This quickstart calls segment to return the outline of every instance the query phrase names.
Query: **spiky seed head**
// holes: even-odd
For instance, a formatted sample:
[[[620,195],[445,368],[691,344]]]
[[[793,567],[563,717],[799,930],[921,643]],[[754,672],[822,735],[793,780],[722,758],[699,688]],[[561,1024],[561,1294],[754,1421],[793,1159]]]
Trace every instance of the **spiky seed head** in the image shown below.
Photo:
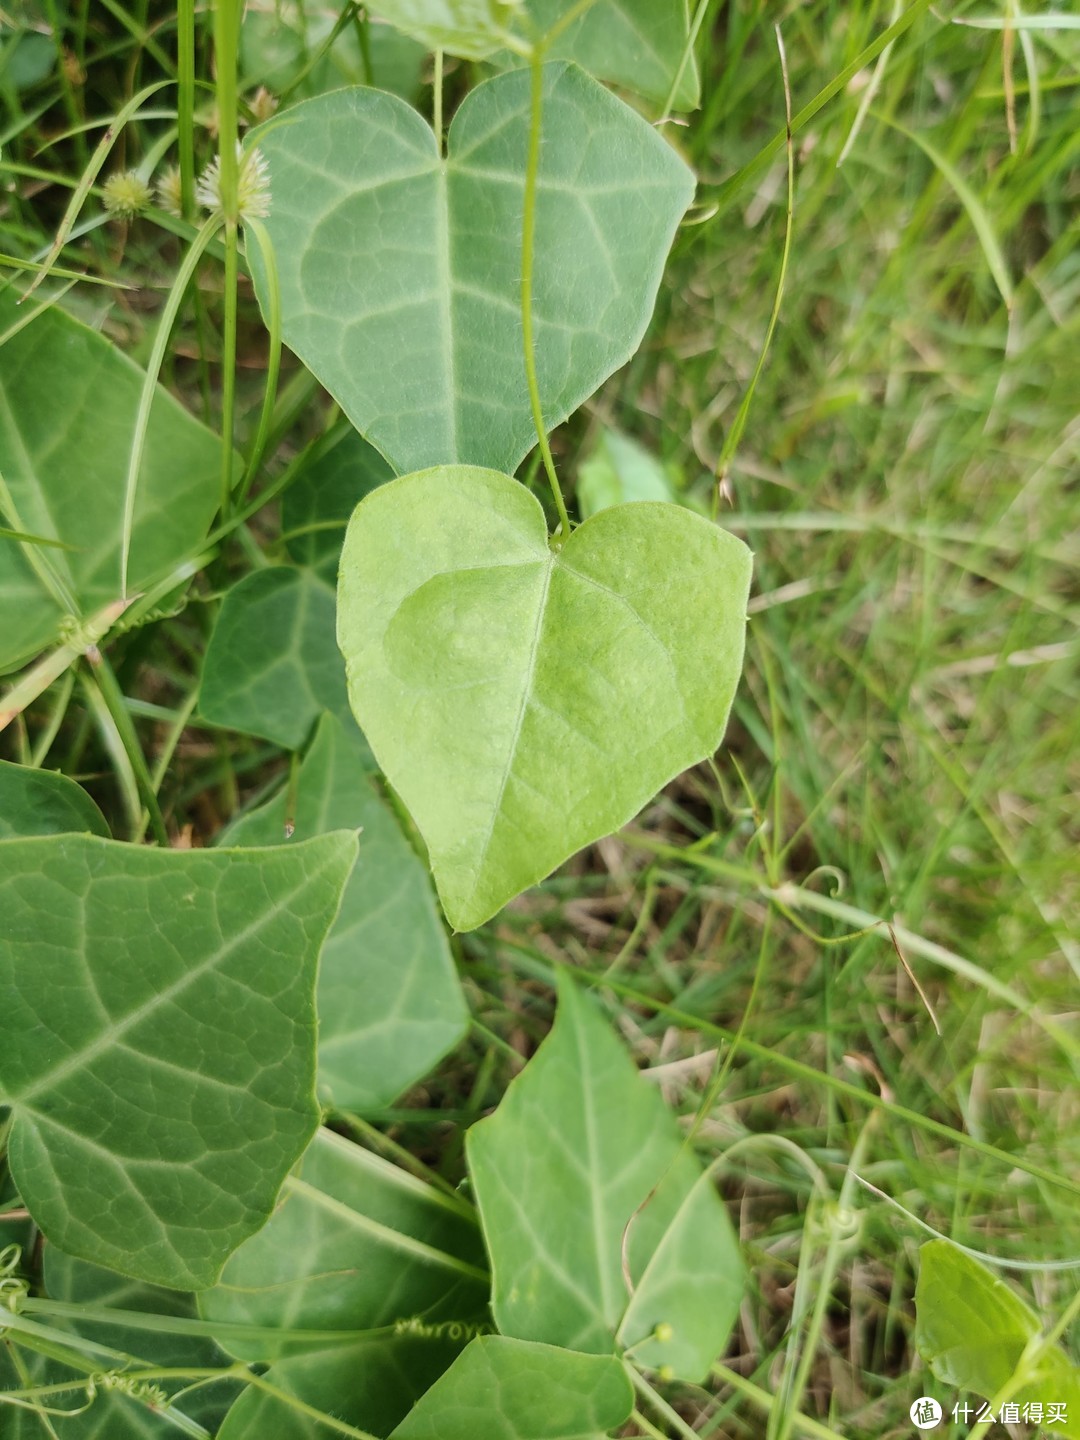
[[[103,205],[108,213],[119,218],[130,219],[138,215],[151,203],[152,193],[149,186],[133,170],[113,173],[105,182],[103,189]]]

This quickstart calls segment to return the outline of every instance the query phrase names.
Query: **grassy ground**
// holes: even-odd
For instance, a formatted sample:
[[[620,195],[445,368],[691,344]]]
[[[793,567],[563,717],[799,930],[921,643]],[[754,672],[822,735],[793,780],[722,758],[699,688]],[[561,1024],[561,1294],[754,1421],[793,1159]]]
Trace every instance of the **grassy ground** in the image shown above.
[[[397,1138],[454,1174],[460,1162],[460,1120],[490,1107],[548,1024],[552,960],[566,957],[597,978],[625,1035],[711,1157],[724,1152],[723,1184],[740,1223],[753,1279],[736,1340],[712,1391],[675,1392],[675,1419],[713,1440],[784,1435],[796,1408],[850,1438],[912,1434],[907,1408],[919,1393],[956,1398],[918,1368],[910,1342],[915,1256],[928,1226],[1010,1263],[1080,1257],[1080,1114],[1074,1025],[1080,974],[1076,533],[1080,524],[1080,210],[1080,34],[967,28],[927,9],[872,69],[861,71],[794,136],[795,224],[779,326],[721,497],[721,517],[756,549],[757,575],[747,670],[728,741],[715,766],[684,777],[624,835],[600,844],[486,930],[459,941],[479,1025],[468,1046],[385,1121]],[[702,177],[696,223],[681,233],[648,347],[557,441],[564,472],[596,424],[613,421],[649,444],[703,500],[761,350],[776,292],[787,213],[784,148],[736,187],[725,186],[783,126],[785,88],[772,23],[781,21],[795,112],[811,102],[900,12],[887,3],[729,3],[711,8],[704,108],[678,136]],[[4,208],[0,249],[27,254],[58,218],[83,141],[34,157],[44,132],[115,105],[118,89],[161,73],[154,52],[131,41],[153,15],[120,10],[115,45],[79,89],[47,79],[11,99],[3,164],[19,187]],[[206,835],[265,774],[266,751],[236,749],[190,728],[164,795],[172,825]],[[122,658],[121,679],[141,704],[148,751],[162,742],[147,705],[177,711],[196,674],[210,606],[195,603],[178,622],[140,635]],[[155,284],[167,285],[177,255],[170,236],[143,225],[128,235],[126,262],[146,284],[109,322],[142,355],[152,339]],[[199,349],[216,345],[210,269],[208,320],[186,322],[173,381],[199,405]],[[1075,1292],[1076,1272],[1037,1268],[1013,1273],[1050,1322]],[[75,717],[59,739],[69,771],[105,768]],[[250,310],[240,335],[254,405],[263,340]],[[115,226],[82,242],[106,269],[120,260]],[[993,13],[986,5],[944,7],[950,17]],[[107,773],[94,791],[110,803]]]

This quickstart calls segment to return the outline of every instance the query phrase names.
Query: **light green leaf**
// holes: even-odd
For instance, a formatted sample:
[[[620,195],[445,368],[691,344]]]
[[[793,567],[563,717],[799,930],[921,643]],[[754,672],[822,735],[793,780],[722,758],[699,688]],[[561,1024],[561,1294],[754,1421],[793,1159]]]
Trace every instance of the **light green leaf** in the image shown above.
[[[72,833],[89,833],[109,837],[108,827],[99,809],[81,787],[62,774],[0,761],[0,840],[23,837]]]
[[[212,723],[265,738],[289,750],[303,746],[317,717],[325,710],[347,713],[343,666],[334,641],[335,599],[332,587],[312,572],[283,566],[257,570],[234,586],[225,596],[206,651],[199,700],[200,714]]]
[[[600,79],[609,81],[662,103],[666,101],[682,68],[674,99],[675,109],[694,109],[701,99],[697,68],[693,53],[687,54],[689,31],[687,0],[599,0],[555,40],[551,55],[572,60]],[[570,8],[571,0],[528,0],[528,13],[545,32]]]
[[[640,501],[674,501],[675,497],[666,473],[654,456],[636,441],[616,430],[608,429],[602,432],[596,445],[579,465],[577,491],[579,507],[584,519],[601,510],[619,504]]]
[[[470,1321],[483,1317],[489,1291],[482,1245],[473,1207],[427,1185],[371,1153],[323,1129],[305,1154],[299,1173],[287,1179],[283,1197],[269,1224],[237,1250],[226,1266],[219,1284],[199,1297],[200,1310],[208,1320],[245,1322],[273,1327],[265,1342],[230,1342],[230,1348],[245,1360],[274,1360],[290,1352],[325,1348],[319,1332],[365,1332],[418,1316],[431,1324],[447,1318]]]
[[[686,1146],[659,1093],[643,1080],[591,1001],[563,976],[555,1026],[523,1073],[511,1083],[496,1113],[468,1131],[467,1152],[493,1267],[495,1318],[501,1333],[594,1353],[610,1353],[616,1337],[652,1366],[669,1365],[679,1377],[700,1382],[728,1338],[742,1297],[743,1271],[738,1245],[722,1202]],[[623,1273],[623,1242],[629,1225],[627,1257],[635,1292],[631,1298]],[[660,1323],[671,1328],[666,1337],[641,1345]]]
[[[17,293],[10,286],[0,291],[0,335],[17,326],[0,351],[0,523],[75,547],[67,551],[0,540],[0,670],[19,664],[58,639],[67,612],[86,619],[120,596],[125,472],[144,377],[142,371],[101,335],[77,322],[55,305],[30,319],[16,307]],[[133,592],[186,558],[205,536],[219,503],[221,442],[159,387],[151,416],[136,502],[129,574]]]
[[[392,1433],[391,1440],[522,1440],[599,1440],[628,1419],[633,1405],[633,1388],[620,1362],[613,1357],[579,1354],[549,1346],[495,1336],[482,1336],[474,1339]]]
[[[916,1347],[936,1377],[948,1385],[992,1399],[1016,1374],[1026,1348],[1042,1330],[1037,1313],[1002,1279],[949,1241],[933,1240],[920,1247],[920,1262],[916,1293]],[[1080,1436],[1080,1371],[1057,1345],[1052,1347],[1038,1360],[1030,1383],[1022,1386],[1012,1398],[1022,1406],[1029,1401],[1065,1403],[1068,1423],[1053,1431],[1067,1440]]]
[[[389,1334],[280,1360],[267,1371],[266,1381],[306,1404],[375,1436],[386,1436],[453,1360],[461,1345],[445,1339],[423,1340]],[[217,1436],[219,1440],[340,1440],[341,1431],[251,1386],[235,1403]]]
[[[467,59],[483,60],[501,47],[513,18],[520,13],[521,0],[377,0],[373,7],[377,14],[431,50],[442,50]]]
[[[529,120],[529,75],[524,70],[497,77],[472,90],[452,120],[445,161],[426,122],[405,103],[372,89],[343,90],[297,106],[256,133],[269,167],[273,205],[267,224],[275,245],[281,286],[284,339],[333,394],[352,421],[398,472],[456,460],[513,470],[535,442],[521,340],[521,215]],[[534,281],[535,354],[547,428],[560,423],[636,350],[649,320],[668,248],[693,192],[693,177],[678,156],[645,120],[574,66],[546,65]],[[257,290],[265,306],[266,281],[253,258]]]
[[[336,585],[339,559],[347,522],[360,499],[394,475],[380,454],[349,426],[333,447],[304,469],[285,491],[282,503],[282,527],[290,556],[299,564],[309,566],[331,585]]]
[[[8,1160],[22,1197],[46,1237],[71,1254],[157,1284],[188,1290],[213,1283],[229,1253],[267,1219],[286,1173],[315,1129],[315,976],[318,954],[356,854],[356,836],[337,834],[284,851],[162,852],[77,835],[0,842],[0,995],[0,1102],[15,1110]]]
[[[577,529],[560,552],[549,547],[542,508],[529,492],[506,476],[474,468],[442,467],[389,482],[361,501],[350,524],[340,567],[338,633],[348,672],[350,703],[381,767],[410,811],[426,842],[443,909],[456,929],[474,928],[577,850],[624,824],[671,778],[719,746],[741,668],[751,556],[741,541],[675,505],[635,504],[604,510]]]
[[[318,983],[320,1095],[340,1106],[360,1111],[386,1106],[423,1075],[462,1037],[468,1014],[433,897],[426,867],[419,861],[367,770],[372,761],[356,727],[324,714],[299,773],[296,788],[293,841],[347,826],[360,826],[359,856],[344,893],[340,913],[324,947]],[[222,840],[229,845],[285,843],[286,795],[282,794],[230,827]]]

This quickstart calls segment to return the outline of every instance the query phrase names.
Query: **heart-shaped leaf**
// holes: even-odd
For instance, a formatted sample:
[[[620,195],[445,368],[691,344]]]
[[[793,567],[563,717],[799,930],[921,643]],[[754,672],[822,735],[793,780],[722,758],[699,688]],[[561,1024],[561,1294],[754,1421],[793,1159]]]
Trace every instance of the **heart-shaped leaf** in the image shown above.
[[[228,845],[266,845],[290,843],[348,826],[360,826],[359,856],[343,896],[341,910],[323,950],[318,982],[320,1096],[342,1107],[363,1111],[388,1105],[423,1075],[461,1038],[468,1015],[425,867],[413,851],[368,769],[374,764],[355,725],[324,714],[296,781],[293,811],[294,837],[286,843],[286,797],[283,793],[231,826],[221,840]]]
[[[496,1113],[468,1131],[467,1152],[492,1262],[494,1285],[493,1309],[501,1333],[593,1353],[610,1354],[614,1342],[633,1349],[635,1361],[653,1369],[668,1366],[678,1377],[700,1382],[726,1342],[741,1301],[744,1273],[738,1245],[721,1199],[687,1147],[657,1089],[643,1080],[591,1000],[562,976],[556,1025],[521,1075],[511,1083]],[[624,1246],[633,1292],[629,1291],[624,1272]]]
[[[120,596],[125,474],[144,377],[143,372],[103,336],[76,321],[55,305],[36,315],[17,309],[18,294],[10,286],[0,291],[0,366],[0,524],[65,543],[72,549],[46,548],[0,538],[0,670],[18,664],[57,639],[65,616],[87,619]],[[129,579],[132,592],[186,558],[206,533],[220,500],[221,442],[159,387],[151,412],[131,534]]]
[[[338,629],[353,710],[386,776],[405,802],[424,837],[444,910],[455,928],[474,928],[577,850],[624,824],[671,778],[718,747],[741,670],[751,558],[742,542],[681,507],[646,502],[605,509],[583,524],[557,552],[549,546],[542,508],[530,493],[505,475],[469,467],[439,467],[382,485],[360,503],[349,526],[340,567]]]
[[[258,132],[257,141],[269,165],[273,207],[268,221],[278,263],[285,340],[337,399],[353,422],[399,472],[458,460],[512,471],[535,442],[525,376],[521,330],[522,211],[530,110],[528,73],[515,71],[486,82],[467,95],[450,128],[445,161],[427,124],[404,101],[372,89],[345,89],[296,106]],[[536,364],[546,426],[557,425],[635,352],[643,336],[675,229],[693,195],[693,177],[677,155],[643,118],[577,68],[558,63],[545,66],[533,298]],[[265,303],[265,276],[252,256],[257,288]]]
[[[76,835],[0,842],[0,1105],[14,1107],[9,1163],[25,1204],[49,1240],[74,1255],[169,1288],[193,1290],[214,1282],[228,1254],[267,1219],[283,1179],[316,1127],[314,986],[318,954],[356,855],[356,836],[339,833],[284,850],[186,852],[154,850]]]
[[[633,1390],[623,1367],[613,1356],[577,1354],[565,1349],[496,1336],[481,1336],[474,1339],[392,1433],[391,1440],[513,1440],[600,1440],[628,1419],[633,1405]]]

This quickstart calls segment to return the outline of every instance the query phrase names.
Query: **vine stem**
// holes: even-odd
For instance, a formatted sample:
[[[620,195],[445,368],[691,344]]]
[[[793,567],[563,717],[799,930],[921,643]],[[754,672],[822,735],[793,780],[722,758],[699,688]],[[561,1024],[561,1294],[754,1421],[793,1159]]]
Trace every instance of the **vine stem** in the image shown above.
[[[181,199],[181,208],[184,218],[190,218],[195,209],[195,157],[194,134],[195,74],[195,0],[177,0],[178,117]]]
[[[99,690],[130,763],[140,797],[156,841],[160,845],[168,849],[169,838],[157,796],[157,790],[150,772],[121,689],[110,663],[99,650],[89,662]],[[142,839],[145,829],[141,815],[133,830],[132,839],[136,842]]]
[[[522,323],[526,376],[532,413],[540,450],[559,516],[561,537],[564,541],[570,536],[570,522],[547,437],[542,411],[536,367],[532,308],[536,210],[543,102],[543,46],[538,43],[533,49],[530,66],[531,74],[531,105],[529,143],[523,202],[521,295],[522,299]]]
[[[222,371],[222,447],[220,512],[222,520],[228,520],[231,508],[233,473],[237,331],[239,264],[239,241],[237,220],[226,217],[225,225],[224,308]]]
[[[131,538],[134,521],[135,499],[152,403],[168,340],[185,292],[195,273],[198,263],[220,226],[220,216],[210,216],[199,230],[181,266],[160,319],[141,394],[125,485],[121,548],[121,595],[124,600],[129,599],[128,587]]]

